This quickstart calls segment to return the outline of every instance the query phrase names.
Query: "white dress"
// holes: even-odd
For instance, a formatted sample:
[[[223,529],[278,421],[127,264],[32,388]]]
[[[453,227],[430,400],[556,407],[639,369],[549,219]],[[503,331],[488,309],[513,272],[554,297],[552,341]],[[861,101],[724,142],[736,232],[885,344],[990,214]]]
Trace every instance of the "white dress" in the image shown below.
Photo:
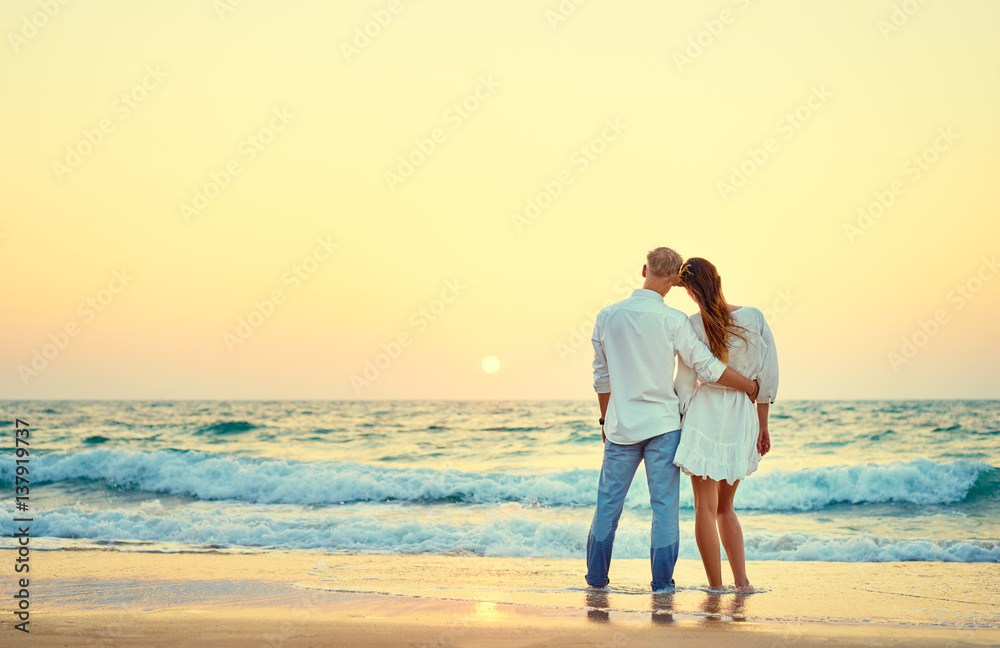
[[[733,483],[756,471],[761,458],[757,449],[759,425],[756,407],[743,392],[709,382],[700,382],[695,371],[678,358],[678,369],[675,381],[675,390],[679,399],[682,417],[681,438],[673,462],[687,474]],[[758,403],[773,403],[778,385],[777,355],[773,337],[762,312],[754,307],[742,307],[732,312],[735,323],[745,328],[739,332],[747,338],[747,343],[735,335],[730,334],[728,367],[750,379],[758,379],[760,384]],[[689,317],[698,337],[708,344],[701,313]]]

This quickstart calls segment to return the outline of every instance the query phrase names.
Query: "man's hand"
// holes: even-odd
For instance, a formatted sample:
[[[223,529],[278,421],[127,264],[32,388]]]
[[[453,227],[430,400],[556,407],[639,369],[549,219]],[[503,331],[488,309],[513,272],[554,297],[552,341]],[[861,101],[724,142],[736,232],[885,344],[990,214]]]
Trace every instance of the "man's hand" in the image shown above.
[[[759,382],[756,380],[751,381],[728,366],[716,382],[720,385],[746,393],[753,403],[755,402],[760,390]]]
[[[602,442],[605,443],[607,442],[606,436],[604,432],[603,425],[601,430],[602,436]]]
[[[771,448],[771,444],[769,436],[769,431],[766,424],[760,428],[760,430],[757,445],[758,452],[762,457],[768,453]]]

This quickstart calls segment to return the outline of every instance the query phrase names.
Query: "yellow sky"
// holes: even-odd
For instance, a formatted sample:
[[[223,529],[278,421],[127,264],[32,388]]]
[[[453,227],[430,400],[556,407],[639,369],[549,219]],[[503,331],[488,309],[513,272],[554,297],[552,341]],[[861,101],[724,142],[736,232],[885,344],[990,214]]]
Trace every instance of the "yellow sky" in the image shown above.
[[[10,398],[592,398],[589,335],[596,309],[630,293],[647,250],[663,244],[717,264],[730,302],[758,306],[770,314],[780,354],[783,398],[1000,397],[1000,301],[997,173],[1000,144],[1000,5],[990,0],[960,3],[747,1],[707,3],[507,2],[212,2],[143,3],[19,1],[5,3],[0,77],[6,127],[0,133],[0,262],[5,315],[0,394]],[[666,302],[691,314],[696,307],[678,290]],[[486,356],[500,358],[499,372],[482,371]]]

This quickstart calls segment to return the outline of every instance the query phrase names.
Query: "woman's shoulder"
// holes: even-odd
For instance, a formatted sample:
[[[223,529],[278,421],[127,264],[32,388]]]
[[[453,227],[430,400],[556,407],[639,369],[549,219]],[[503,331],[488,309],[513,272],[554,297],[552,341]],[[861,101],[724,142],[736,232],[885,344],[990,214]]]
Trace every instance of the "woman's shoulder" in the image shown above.
[[[746,317],[761,320],[765,319],[763,312],[758,308],[753,306],[745,305],[733,313],[736,314],[741,314]]]
[[[700,310],[688,316],[688,320],[691,324],[697,336],[705,342],[705,334],[704,321]]]
[[[766,317],[762,311],[757,307],[744,305],[734,313],[734,317],[739,325],[756,336],[763,336],[766,325]]]

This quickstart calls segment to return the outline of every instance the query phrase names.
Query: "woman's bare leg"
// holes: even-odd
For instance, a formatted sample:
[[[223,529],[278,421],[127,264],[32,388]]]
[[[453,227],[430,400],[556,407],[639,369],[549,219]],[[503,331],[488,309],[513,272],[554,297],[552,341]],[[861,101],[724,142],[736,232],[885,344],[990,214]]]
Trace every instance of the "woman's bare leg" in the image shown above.
[[[692,475],[692,484],[695,500],[695,536],[709,582],[709,587],[716,589],[722,588],[721,564],[719,538],[717,527],[717,514],[719,493],[718,482]]]
[[[717,493],[717,525],[720,538],[732,570],[736,587],[750,587],[746,572],[744,540],[741,525],[734,510],[733,501],[737,489],[740,482],[738,481],[731,485],[724,481],[719,481]]]

